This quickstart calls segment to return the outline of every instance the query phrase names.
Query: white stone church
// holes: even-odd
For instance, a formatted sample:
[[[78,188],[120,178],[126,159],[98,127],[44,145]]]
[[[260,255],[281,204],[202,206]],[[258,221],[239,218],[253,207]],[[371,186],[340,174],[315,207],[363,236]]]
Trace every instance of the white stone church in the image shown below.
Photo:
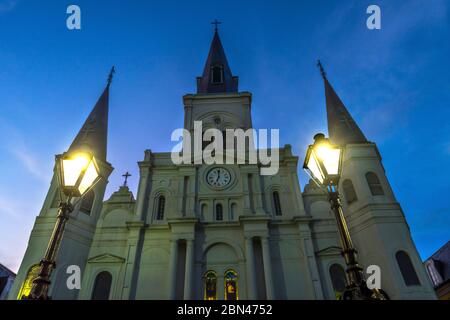
[[[345,264],[342,257],[336,224],[325,193],[311,182],[301,189],[297,173],[300,158],[292,153],[290,144],[280,148],[279,172],[271,176],[260,175],[258,164],[215,165],[196,164],[174,165],[170,153],[155,153],[146,149],[144,159],[138,163],[140,174],[137,194],[133,195],[125,184],[104,202],[105,188],[113,168],[107,159],[107,141],[109,90],[108,85],[68,150],[87,144],[93,151],[104,179],[87,195],[73,213],[66,227],[53,275],[50,296],[54,299],[228,299],[337,299],[346,285]],[[347,221],[362,266],[377,265],[381,268],[381,288],[393,299],[435,299],[435,294],[421,262],[404,215],[387,179],[376,144],[368,141],[324,75],[328,128],[331,141],[344,147],[343,173],[340,188]],[[231,128],[252,129],[252,96],[250,92],[239,92],[238,77],[233,76],[216,29],[202,76],[197,78],[197,93],[184,95],[184,128],[192,132],[194,121],[202,121],[203,127],[223,130]],[[36,219],[22,263],[9,297],[15,300],[28,293],[39,262],[43,256],[55,222],[58,203],[57,180],[54,176],[41,211]],[[71,265],[79,265],[82,274],[81,289],[68,290],[66,268]],[[207,181],[212,171],[219,170],[226,178],[214,186]]]

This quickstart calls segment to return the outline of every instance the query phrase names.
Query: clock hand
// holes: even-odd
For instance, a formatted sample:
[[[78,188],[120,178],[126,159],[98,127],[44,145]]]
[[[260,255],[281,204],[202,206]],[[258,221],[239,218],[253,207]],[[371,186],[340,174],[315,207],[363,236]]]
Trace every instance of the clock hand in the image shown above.
[[[217,170],[217,176],[216,183],[217,183],[220,177],[220,170]]]

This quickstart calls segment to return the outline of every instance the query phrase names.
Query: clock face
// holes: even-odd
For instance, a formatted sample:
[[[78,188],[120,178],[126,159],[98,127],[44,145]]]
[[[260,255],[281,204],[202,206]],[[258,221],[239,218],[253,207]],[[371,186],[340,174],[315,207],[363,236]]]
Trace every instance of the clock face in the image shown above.
[[[207,182],[210,186],[218,188],[227,186],[231,181],[231,175],[229,171],[227,169],[219,167],[218,167],[211,169],[207,174],[206,178]]]

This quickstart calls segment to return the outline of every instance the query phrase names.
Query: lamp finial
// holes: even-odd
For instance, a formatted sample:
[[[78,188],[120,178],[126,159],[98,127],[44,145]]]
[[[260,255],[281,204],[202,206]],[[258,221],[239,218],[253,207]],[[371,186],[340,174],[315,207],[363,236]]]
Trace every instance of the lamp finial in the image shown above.
[[[318,142],[324,139],[325,139],[325,135],[322,133],[317,133],[313,138],[315,142]]]

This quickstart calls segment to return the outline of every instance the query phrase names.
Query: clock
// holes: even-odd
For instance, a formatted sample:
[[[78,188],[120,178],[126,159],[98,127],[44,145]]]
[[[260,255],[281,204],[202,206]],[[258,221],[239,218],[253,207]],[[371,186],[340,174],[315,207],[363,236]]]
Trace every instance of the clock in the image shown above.
[[[227,169],[220,167],[216,167],[209,170],[206,176],[206,180],[208,184],[212,187],[217,188],[221,188],[225,187],[230,184],[231,180],[231,174]]]

